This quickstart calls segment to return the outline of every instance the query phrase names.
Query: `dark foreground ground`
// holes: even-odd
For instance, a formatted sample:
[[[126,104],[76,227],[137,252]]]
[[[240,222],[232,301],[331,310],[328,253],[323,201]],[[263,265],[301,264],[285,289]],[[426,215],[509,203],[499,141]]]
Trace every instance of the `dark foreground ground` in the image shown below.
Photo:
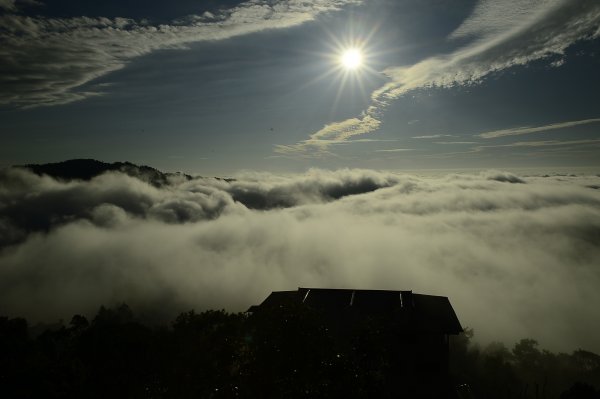
[[[325,398],[402,397],[402,387],[394,385],[393,365],[380,330],[367,323],[358,330],[355,341],[342,351],[322,326],[310,315],[302,311],[249,316],[218,311],[181,313],[170,325],[150,326],[138,322],[128,306],[124,305],[113,309],[101,308],[91,322],[76,314],[68,325],[37,332],[21,318],[0,318],[0,398],[297,398]],[[481,398],[562,398],[600,398],[600,356],[584,350],[557,354],[539,349],[536,341],[524,338],[511,349],[497,342],[482,349],[471,343],[472,330],[452,338],[450,352],[448,397]]]

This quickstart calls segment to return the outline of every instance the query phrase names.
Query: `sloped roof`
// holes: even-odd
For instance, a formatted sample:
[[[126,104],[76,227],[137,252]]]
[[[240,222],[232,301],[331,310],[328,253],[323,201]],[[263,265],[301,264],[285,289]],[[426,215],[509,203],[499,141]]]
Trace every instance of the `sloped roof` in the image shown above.
[[[292,302],[300,303],[329,315],[339,318],[372,315],[393,317],[395,322],[400,323],[403,330],[412,332],[457,334],[463,331],[459,321],[447,297],[430,295],[416,294],[411,291],[373,290],[310,288],[309,288],[300,288],[295,291],[280,291],[272,292],[260,305],[250,307],[247,312],[255,312],[263,308],[280,307]]]

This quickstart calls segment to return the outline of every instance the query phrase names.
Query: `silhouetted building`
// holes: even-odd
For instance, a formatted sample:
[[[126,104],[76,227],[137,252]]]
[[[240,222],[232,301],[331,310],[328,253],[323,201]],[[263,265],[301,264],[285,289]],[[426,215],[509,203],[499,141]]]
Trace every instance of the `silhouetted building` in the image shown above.
[[[381,376],[379,386],[384,386],[385,397],[407,396],[413,398],[445,398],[451,396],[448,369],[449,336],[461,333],[463,329],[447,297],[418,294],[407,291],[300,288],[295,291],[272,292],[260,305],[251,306],[247,311],[252,314],[277,309],[301,309],[315,315],[331,337],[342,354],[353,358],[359,369],[372,374]]]

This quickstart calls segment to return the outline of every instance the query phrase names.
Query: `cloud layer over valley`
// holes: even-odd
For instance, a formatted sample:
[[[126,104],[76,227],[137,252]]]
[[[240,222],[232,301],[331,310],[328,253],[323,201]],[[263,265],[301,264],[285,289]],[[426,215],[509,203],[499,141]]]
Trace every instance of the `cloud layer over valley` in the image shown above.
[[[93,314],[99,305],[125,301],[138,311],[171,317],[180,310],[218,308],[240,311],[260,301],[271,291],[305,286],[398,289],[449,296],[463,325],[474,327],[479,339],[511,341],[524,337],[536,337],[544,347],[568,351],[581,347],[600,352],[600,340],[590,332],[600,330],[600,291],[600,176],[518,176],[505,172],[419,176],[368,170],[311,171],[300,175],[243,174],[230,181],[208,178],[181,179],[172,176],[171,183],[159,188],[120,172],[105,173],[88,181],[60,181],[16,168],[0,172],[0,314],[27,317],[34,321],[53,321],[79,313]]]

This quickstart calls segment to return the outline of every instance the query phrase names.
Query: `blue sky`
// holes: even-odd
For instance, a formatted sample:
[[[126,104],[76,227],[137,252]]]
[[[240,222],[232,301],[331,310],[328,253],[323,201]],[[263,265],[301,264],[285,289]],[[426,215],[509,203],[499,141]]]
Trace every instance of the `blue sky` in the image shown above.
[[[106,161],[126,160],[165,169],[220,175],[246,169],[277,172],[300,171],[315,166],[325,168],[351,167],[393,169],[600,166],[600,53],[600,3],[591,0],[419,1],[356,0],[276,1],[106,1],[93,4],[77,1],[0,0],[0,109],[0,164],[53,162],[71,158],[94,158]],[[340,54],[349,47],[361,48],[364,64],[353,72],[340,67]]]

